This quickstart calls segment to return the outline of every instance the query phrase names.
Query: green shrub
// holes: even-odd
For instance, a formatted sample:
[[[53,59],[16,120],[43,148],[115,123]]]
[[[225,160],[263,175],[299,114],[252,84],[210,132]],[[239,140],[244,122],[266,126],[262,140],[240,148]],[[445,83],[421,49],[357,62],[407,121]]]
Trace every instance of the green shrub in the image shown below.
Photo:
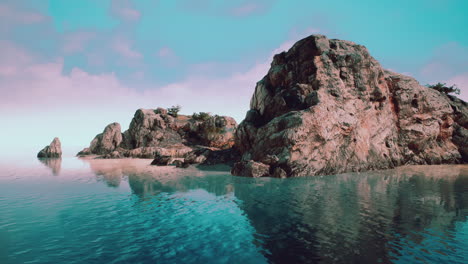
[[[192,118],[195,120],[201,121],[205,121],[209,119],[211,117],[211,113],[204,112],[200,112],[197,114],[198,113],[193,113]]]
[[[442,93],[448,94],[453,93],[459,95],[460,93],[460,89],[455,85],[450,86],[446,86],[446,83],[440,83],[439,81],[439,83],[432,85],[425,85],[429,88],[435,89],[436,90]]]
[[[179,105],[175,105],[177,106],[173,106],[167,109],[169,115],[174,116],[172,117],[177,117],[180,110],[181,110],[181,106]]]

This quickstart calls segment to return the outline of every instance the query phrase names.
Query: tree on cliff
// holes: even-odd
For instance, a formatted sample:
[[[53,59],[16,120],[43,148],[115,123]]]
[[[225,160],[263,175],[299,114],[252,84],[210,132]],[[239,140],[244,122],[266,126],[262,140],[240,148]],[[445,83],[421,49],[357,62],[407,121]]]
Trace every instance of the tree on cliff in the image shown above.
[[[181,106],[179,105],[175,105],[177,106],[173,106],[167,109],[168,110],[168,114],[174,117],[177,117],[178,116],[178,112],[181,110]]]
[[[425,85],[429,88],[435,89],[436,90],[442,93],[449,94],[453,93],[458,95],[460,94],[460,90],[456,85],[448,86],[447,87],[446,83],[440,83],[439,81],[439,83],[432,85]]]

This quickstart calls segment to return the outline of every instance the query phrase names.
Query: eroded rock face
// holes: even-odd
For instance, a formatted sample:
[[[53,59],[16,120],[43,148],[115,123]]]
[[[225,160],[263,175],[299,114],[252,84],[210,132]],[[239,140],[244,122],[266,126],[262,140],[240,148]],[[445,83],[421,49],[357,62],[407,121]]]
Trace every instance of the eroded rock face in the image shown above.
[[[417,81],[410,77],[384,70],[376,60],[372,58],[365,47],[348,41],[329,39],[320,35],[313,35],[297,42],[290,50],[275,56],[268,73],[256,86],[246,118],[239,126],[236,133],[236,146],[242,154],[242,161],[234,167],[233,174],[251,176],[249,170],[243,169],[259,162],[268,167],[269,176],[288,177],[331,174],[354,171],[385,169],[407,164],[434,164],[467,162],[467,106],[464,102],[420,85]]]
[[[226,149],[231,148],[234,144],[234,134],[237,124],[233,118],[224,116],[210,116],[204,120],[196,120],[191,116],[179,115],[176,117],[169,115],[167,110],[163,108],[157,108],[156,110],[150,109],[141,109],[137,110],[131,122],[128,130],[122,133],[119,123],[112,123],[105,128],[104,132],[96,136],[91,143],[89,148],[84,149],[77,155],[84,155],[97,154],[104,158],[136,157],[139,158],[154,158],[158,156],[169,156],[173,158],[183,158],[190,152],[203,146],[216,149]]]
[[[62,155],[61,143],[59,139],[60,138],[55,137],[49,146],[44,147],[37,155],[38,158],[60,158]]]
[[[87,151],[94,154],[109,154],[116,150],[120,146],[122,139],[121,127],[119,123],[111,123],[105,127],[103,133],[97,135],[92,141],[88,150],[85,149],[81,152],[85,152]]]
[[[220,149],[204,147],[198,147],[184,156],[184,162],[190,164],[201,164],[206,165],[225,164],[231,166],[233,166],[236,162],[240,161],[240,153],[234,148],[224,149]]]

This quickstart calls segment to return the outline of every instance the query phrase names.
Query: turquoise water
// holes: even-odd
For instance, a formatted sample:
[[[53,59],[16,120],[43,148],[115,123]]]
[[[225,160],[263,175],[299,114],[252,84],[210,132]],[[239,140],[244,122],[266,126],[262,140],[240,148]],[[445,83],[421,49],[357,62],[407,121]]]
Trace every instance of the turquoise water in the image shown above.
[[[145,165],[151,160],[81,160],[74,157],[61,160],[45,161],[30,159],[0,163],[0,263],[426,263],[468,263],[468,165],[436,166],[415,166],[386,171],[288,179],[253,179],[230,176],[223,168],[156,169]]]

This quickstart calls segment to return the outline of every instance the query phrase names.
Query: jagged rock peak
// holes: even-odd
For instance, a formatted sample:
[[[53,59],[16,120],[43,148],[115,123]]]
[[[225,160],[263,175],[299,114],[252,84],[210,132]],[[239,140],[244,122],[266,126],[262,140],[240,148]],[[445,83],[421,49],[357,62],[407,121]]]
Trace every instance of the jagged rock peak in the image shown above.
[[[47,146],[42,149],[37,155],[38,158],[60,158],[62,155],[61,143],[58,137],[55,137],[51,143]]]
[[[322,35],[313,35],[299,41],[289,50],[275,56],[268,74],[257,84],[245,119],[239,126],[236,133],[236,146],[243,156],[243,161],[236,165],[233,173],[237,175],[250,174],[252,164],[264,170],[260,163],[268,166],[269,176],[278,175],[292,177],[390,168],[406,164],[433,164],[467,162],[467,107],[465,102],[421,85],[413,78],[385,70],[369,53],[365,47],[348,41],[329,39]]]

